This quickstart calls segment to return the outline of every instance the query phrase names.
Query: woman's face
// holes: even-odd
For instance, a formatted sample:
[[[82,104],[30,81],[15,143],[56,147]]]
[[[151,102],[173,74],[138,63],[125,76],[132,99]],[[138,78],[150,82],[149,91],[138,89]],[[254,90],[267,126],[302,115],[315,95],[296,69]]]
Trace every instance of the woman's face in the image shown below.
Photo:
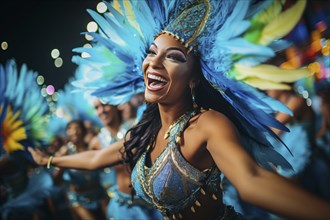
[[[145,100],[148,102],[156,102],[169,104],[171,103],[175,103],[186,98],[190,95],[189,83],[192,78],[193,72],[193,56],[187,54],[187,49],[178,41],[166,34],[163,34],[156,38],[149,48],[148,53],[143,63],[144,79],[146,87],[145,94]]]
[[[78,123],[72,122],[74,123],[69,124],[66,131],[68,139],[69,140],[74,143],[76,143],[83,139],[83,130]]]
[[[97,115],[101,121],[104,126],[111,126],[114,121],[117,120],[114,118],[119,117],[119,112],[118,107],[107,104],[103,104],[99,99],[95,99],[93,103],[95,111]]]

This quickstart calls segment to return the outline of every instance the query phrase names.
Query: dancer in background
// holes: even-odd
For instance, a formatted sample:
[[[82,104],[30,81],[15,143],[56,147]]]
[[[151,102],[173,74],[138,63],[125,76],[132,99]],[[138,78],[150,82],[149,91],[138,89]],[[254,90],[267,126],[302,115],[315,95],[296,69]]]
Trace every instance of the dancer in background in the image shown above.
[[[103,186],[107,191],[110,198],[109,204],[107,206],[107,219],[111,218],[116,219],[162,219],[161,215],[154,209],[137,196],[131,197],[132,190],[130,178],[130,168],[126,165],[118,165],[110,168],[104,168],[101,174],[101,179]],[[92,141],[89,145],[91,149],[100,149],[108,147],[112,144],[123,138],[127,131],[133,124],[131,123],[135,121],[134,117],[136,114],[133,108],[126,109],[125,113],[122,113],[117,106],[102,103],[99,99],[94,99],[93,104],[97,115],[104,126],[100,131],[100,132]],[[128,108],[131,104],[127,104]]]
[[[105,214],[101,206],[103,201],[106,200],[107,196],[106,192],[103,188],[100,181],[100,173],[98,170],[92,171],[86,171],[73,169],[69,169],[64,172],[67,172],[69,177],[68,183],[69,183],[67,194],[73,213],[76,219],[106,219]],[[71,120],[67,125],[66,131],[68,143],[61,148],[59,156],[76,154],[82,152],[89,150],[88,145],[85,141],[85,136],[87,131],[82,120]]]

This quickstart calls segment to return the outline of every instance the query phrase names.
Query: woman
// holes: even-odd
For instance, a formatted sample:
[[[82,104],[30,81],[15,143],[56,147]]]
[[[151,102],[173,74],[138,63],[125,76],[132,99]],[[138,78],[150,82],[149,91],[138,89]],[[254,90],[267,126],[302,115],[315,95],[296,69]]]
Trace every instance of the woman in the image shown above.
[[[67,192],[68,199],[70,203],[75,218],[80,219],[105,219],[105,214],[101,208],[102,202],[107,199],[107,195],[100,182],[100,175],[99,171],[88,171],[72,169],[68,169],[67,171],[69,178],[69,188]],[[87,151],[89,146],[83,141],[87,131],[84,125],[84,122],[80,120],[73,120],[68,123],[66,130],[68,141],[68,143],[62,147],[59,151],[57,155],[73,155],[82,152]]]
[[[226,209],[219,207],[221,203],[221,197],[220,178],[220,169],[238,190],[241,197],[246,201],[282,215],[293,218],[324,218],[329,215],[329,205],[306,193],[289,181],[275,174],[262,169],[245,151],[240,144],[237,130],[233,124],[225,115],[214,110],[202,111],[194,110],[189,86],[198,80],[195,71],[195,57],[187,53],[187,49],[169,35],[164,34],[159,36],[151,46],[143,65],[145,80],[147,87],[145,94],[146,101],[154,103],[147,108],[145,115],[159,111],[159,117],[161,124],[154,128],[148,128],[156,130],[154,140],[145,145],[149,145],[148,150],[139,148],[134,149],[137,155],[139,151],[143,151],[143,162],[140,157],[138,163],[144,163],[148,168],[140,170],[139,164],[133,172],[133,183],[138,195],[142,189],[141,184],[137,179],[146,177],[139,176],[151,169],[156,169],[154,163],[163,169],[164,152],[172,146],[167,146],[169,138],[172,143],[173,134],[164,139],[165,134],[175,132],[169,128],[173,123],[175,129],[179,125],[182,130],[179,148],[173,148],[181,151],[182,157],[175,158],[186,166],[195,174],[201,179],[209,177],[209,186],[200,187],[204,181],[195,184],[195,190],[200,191],[194,197],[196,205],[188,207],[173,214],[188,219],[198,219],[205,218],[205,212],[212,219],[223,216]],[[70,157],[55,157],[52,161],[53,166],[72,167],[87,169],[93,169],[122,162],[120,151],[124,141],[119,141],[111,147],[98,151],[89,151],[82,154]],[[29,150],[40,165],[47,165],[48,158],[40,155],[31,149]],[[165,186],[163,199],[171,199],[175,190]],[[134,143],[134,137],[125,143],[126,147],[131,147],[130,143]],[[211,189],[211,180],[218,184]],[[132,138],[137,128],[131,131]],[[138,126],[144,123],[143,118]],[[200,79],[200,83],[206,83]],[[152,131],[146,133],[151,135]],[[161,207],[157,201],[156,205]]]
[[[329,204],[298,188],[295,184],[280,176],[261,167],[244,148],[242,144],[243,138],[260,143],[264,140],[258,140],[258,130],[248,130],[245,125],[250,109],[246,102],[244,116],[240,118],[232,116],[240,103],[228,102],[227,100],[240,100],[232,93],[234,84],[229,80],[222,81],[222,85],[214,76],[206,74],[219,69],[207,64],[212,57],[207,57],[207,49],[213,56],[212,46],[215,41],[203,41],[205,36],[220,36],[210,31],[205,35],[204,30],[211,26],[207,19],[213,20],[215,14],[225,12],[223,8],[228,6],[229,16],[240,15],[242,7],[248,6],[249,1],[240,1],[237,5],[231,1],[197,1],[193,3],[181,1],[182,5],[170,4],[175,9],[165,30],[158,34],[148,50],[148,54],[143,63],[143,73],[145,85],[145,99],[149,103],[139,123],[129,131],[126,140],[118,141],[110,147],[97,151],[91,151],[72,156],[48,158],[31,149],[32,156],[39,165],[51,164],[55,166],[94,169],[124,162],[129,162],[133,170],[131,178],[136,194],[161,211],[165,219],[227,219],[240,218],[231,207],[225,206],[222,202],[222,194],[220,174],[223,173],[235,186],[243,200],[289,218],[305,219],[326,219],[330,214]],[[219,57],[213,57],[214,62],[225,62],[225,59],[218,59],[222,54],[218,53]],[[240,94],[245,98],[251,101],[250,105],[257,104],[253,98]],[[201,54],[199,58],[194,52]],[[151,4],[158,4],[154,0]],[[124,159],[122,150],[124,145]],[[134,4],[143,4],[139,1]],[[236,85],[235,89],[242,88]],[[227,96],[226,101],[222,96]],[[254,139],[251,133],[255,133]],[[128,1],[124,1],[122,6]],[[202,52],[203,47],[206,51]]]
[[[162,216],[154,209],[137,196],[132,197],[132,190],[130,178],[130,169],[128,164],[122,164],[109,168],[105,168],[101,174],[101,179],[102,185],[106,190],[110,198],[110,200],[107,205],[107,212],[106,210],[107,219],[154,219],[152,220],[162,219]],[[109,147],[109,145],[123,138],[128,129],[131,127],[132,123],[125,123],[117,106],[102,103],[100,99],[94,99],[93,103],[95,111],[100,120],[104,126],[100,131],[96,138],[95,137],[89,145],[90,149],[100,149]]]

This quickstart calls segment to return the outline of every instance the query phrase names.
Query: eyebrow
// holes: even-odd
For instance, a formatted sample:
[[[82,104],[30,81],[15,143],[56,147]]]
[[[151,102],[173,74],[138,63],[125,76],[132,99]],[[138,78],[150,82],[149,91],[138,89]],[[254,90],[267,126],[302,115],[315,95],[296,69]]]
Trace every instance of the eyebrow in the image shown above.
[[[183,53],[184,54],[185,54],[184,51],[179,48],[175,47],[170,47],[166,49],[168,51],[173,50],[177,50]],[[158,48],[156,44],[155,43],[151,43],[151,45],[156,46],[154,47]]]
[[[174,47],[171,47],[166,49],[168,51],[173,50],[177,50],[183,53],[184,54],[186,53],[182,52],[184,51],[179,48]]]

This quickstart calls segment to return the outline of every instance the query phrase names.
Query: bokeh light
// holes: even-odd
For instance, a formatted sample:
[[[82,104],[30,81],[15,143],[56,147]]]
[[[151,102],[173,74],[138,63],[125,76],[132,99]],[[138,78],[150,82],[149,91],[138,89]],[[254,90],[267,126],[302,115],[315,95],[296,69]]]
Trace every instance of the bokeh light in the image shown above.
[[[41,75],[40,74],[37,78],[37,84],[40,85],[44,84],[45,80],[43,76]]]
[[[50,95],[54,94],[55,90],[55,89],[53,85],[49,85],[46,87],[46,91],[48,95]]]
[[[99,13],[102,13],[106,12],[107,8],[106,4],[103,2],[99,2],[96,7],[96,8]]]
[[[51,57],[54,59],[58,58],[60,54],[59,50],[55,48],[55,50],[54,48],[51,52]]]
[[[46,98],[47,94],[46,88],[42,88],[41,90],[41,94],[44,98],[45,96]]]
[[[91,57],[89,53],[85,52],[82,52],[81,55],[82,58],[86,58]]]
[[[55,59],[54,64],[57,68],[61,67],[63,65],[63,61],[62,58],[59,57]]]
[[[88,43],[87,43],[82,46],[85,48],[92,48],[92,45]]]
[[[96,32],[98,30],[98,26],[96,22],[92,21],[88,23],[87,26],[87,31],[90,32]]]
[[[58,92],[54,92],[52,95],[52,99],[55,103],[58,99]]]
[[[91,35],[85,34],[85,39],[89,41],[93,40],[93,37]]]
[[[2,51],[3,50],[7,50],[8,48],[8,43],[5,41],[4,40],[1,44]]]

